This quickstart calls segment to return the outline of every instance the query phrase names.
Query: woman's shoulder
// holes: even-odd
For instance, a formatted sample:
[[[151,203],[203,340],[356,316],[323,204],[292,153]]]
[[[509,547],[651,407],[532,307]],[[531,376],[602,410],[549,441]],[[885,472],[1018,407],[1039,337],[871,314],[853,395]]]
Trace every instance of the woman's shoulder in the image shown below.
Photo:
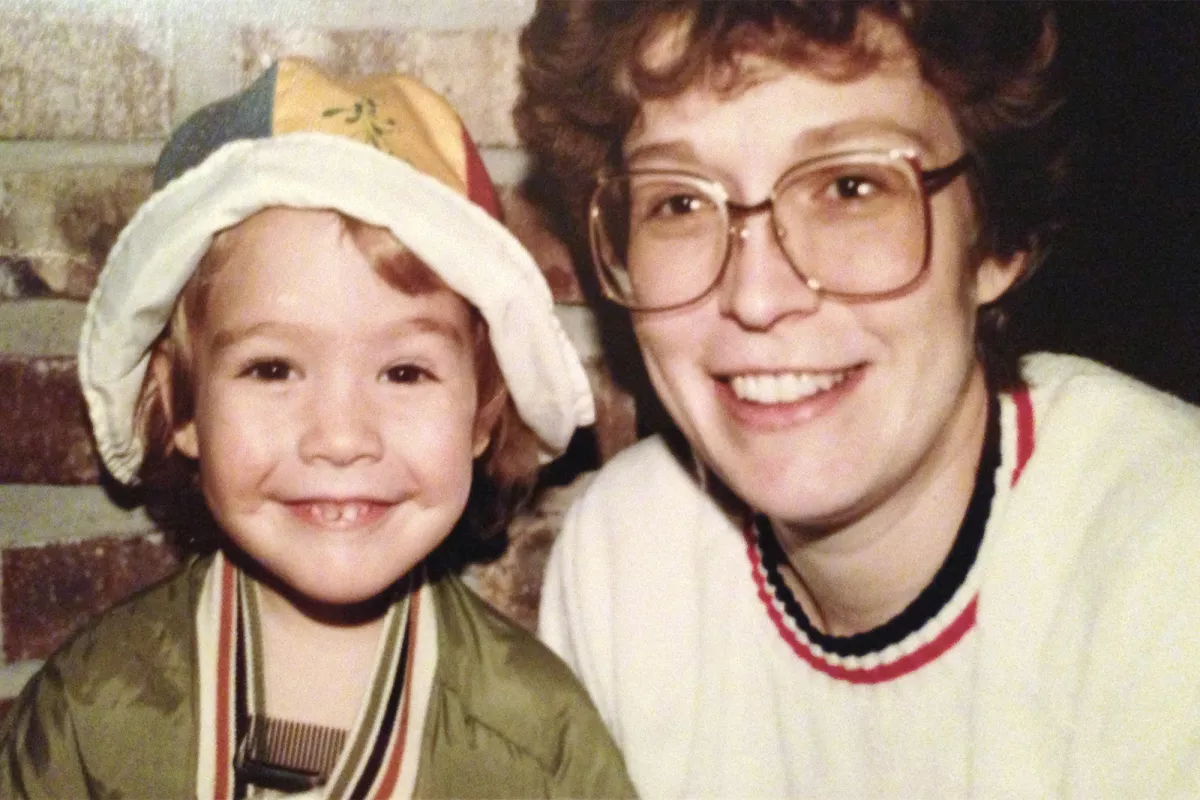
[[[691,455],[660,436],[652,436],[618,453],[589,479],[569,508],[554,549],[564,558],[578,559],[581,569],[612,568],[619,564],[641,570],[638,564],[657,563],[666,558],[686,559],[686,553],[741,540],[737,534],[736,508],[723,506],[705,486],[710,478]]]
[[[1052,433],[1059,428],[1077,428],[1075,435],[1092,433],[1096,436],[1118,435],[1125,441],[1137,437],[1153,446],[1170,443],[1190,444],[1200,440],[1200,407],[1104,365],[1081,357],[1037,352],[1022,359],[1022,376],[1028,387],[1037,434]]]
[[[1031,455],[1013,490],[1005,516],[1006,538],[1024,563],[1039,563],[1039,575],[1061,574],[1086,599],[1108,598],[1115,624],[1125,625],[1138,613],[1162,613],[1178,618],[1182,603],[1190,614],[1200,600],[1200,540],[1194,535],[1200,514],[1200,408],[1097,363],[1071,356],[1039,355],[1025,360],[1023,372],[1028,383]],[[1125,602],[1111,601],[1118,592],[1129,594]],[[1176,597],[1174,602],[1157,602],[1160,597]]]
[[[1144,530],[1146,520],[1166,515],[1179,521],[1200,511],[1200,408],[1096,362],[1072,356],[1038,354],[1023,360],[1023,374],[1028,387],[1026,447],[1032,453],[1019,484],[1029,491],[1058,491],[1061,497],[1075,496],[1094,500],[1098,511],[1097,522],[1127,527],[1131,531]],[[1185,533],[1191,538],[1193,525],[1188,521]]]
[[[640,440],[618,452],[596,472],[587,491],[607,493],[642,493],[659,489],[662,482],[673,483],[687,483],[691,480],[683,461],[687,456],[680,454],[683,446],[673,447],[664,436],[654,435]]]
[[[683,444],[675,445],[662,436],[651,436],[621,451],[590,476],[568,513],[566,528],[597,527],[615,541],[629,528],[639,535],[648,528],[674,528],[684,519],[691,525],[698,524],[697,513],[707,514],[711,503],[703,486],[704,475],[698,475],[698,464]]]

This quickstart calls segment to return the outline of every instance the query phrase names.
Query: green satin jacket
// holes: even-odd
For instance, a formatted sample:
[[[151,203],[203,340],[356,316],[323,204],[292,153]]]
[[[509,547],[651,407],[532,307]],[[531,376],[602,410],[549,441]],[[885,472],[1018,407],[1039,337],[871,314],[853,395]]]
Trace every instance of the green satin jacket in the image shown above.
[[[0,798],[187,798],[195,795],[197,692],[195,629],[196,604],[209,559],[195,559],[176,575],[105,614],[56,653],[22,691],[0,729]],[[635,795],[622,759],[595,709],[567,667],[531,636],[497,614],[453,576],[435,582],[439,656],[421,748],[416,794],[422,797],[630,797]]]

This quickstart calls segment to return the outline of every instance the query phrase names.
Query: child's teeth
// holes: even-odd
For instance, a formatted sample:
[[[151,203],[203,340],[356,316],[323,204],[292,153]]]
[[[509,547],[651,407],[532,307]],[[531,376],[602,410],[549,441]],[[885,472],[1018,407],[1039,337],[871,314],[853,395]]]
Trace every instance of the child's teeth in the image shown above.
[[[363,511],[360,503],[319,503],[314,506],[314,513],[322,523],[329,524],[344,522],[352,524],[356,522]]]
[[[848,373],[844,371],[819,373],[803,372],[794,372],[771,374],[736,375],[730,382],[734,393],[739,399],[762,404],[785,403],[798,401],[830,389],[845,379]]]

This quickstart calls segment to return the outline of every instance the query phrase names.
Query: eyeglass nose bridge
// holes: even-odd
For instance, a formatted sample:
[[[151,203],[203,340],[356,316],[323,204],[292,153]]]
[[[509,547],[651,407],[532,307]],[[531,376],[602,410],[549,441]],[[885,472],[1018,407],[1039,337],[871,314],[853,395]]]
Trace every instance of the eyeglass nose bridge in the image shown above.
[[[727,199],[725,204],[729,218],[729,229],[731,235],[735,240],[745,242],[749,235],[747,225],[749,218],[765,213],[769,214],[773,228],[777,227],[774,216],[774,196],[769,196],[758,203],[751,205],[740,204]]]
[[[825,290],[820,282],[804,273],[796,263],[784,243],[787,232],[778,222],[775,212],[775,196],[771,195],[757,203],[748,205],[726,200],[725,205],[729,219],[730,245],[726,252],[725,260],[714,286],[724,280],[724,274],[733,255],[732,250],[737,243],[744,243],[749,237],[748,220],[763,213],[768,213],[772,232],[776,243],[793,272],[810,290],[821,295]]]

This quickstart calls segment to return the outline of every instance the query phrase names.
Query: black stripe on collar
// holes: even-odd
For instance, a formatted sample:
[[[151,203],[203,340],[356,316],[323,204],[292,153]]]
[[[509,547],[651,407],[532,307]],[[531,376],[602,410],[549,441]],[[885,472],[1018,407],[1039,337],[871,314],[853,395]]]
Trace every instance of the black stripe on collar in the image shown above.
[[[899,614],[877,628],[849,636],[830,636],[816,630],[803,611],[779,571],[788,562],[765,515],[757,515],[754,523],[767,579],[785,612],[814,645],[829,653],[841,656],[863,656],[881,651],[904,640],[931,620],[947,605],[966,578],[978,555],[994,497],[996,476],[1000,463],[999,403],[993,394],[989,402],[987,427],[973,492],[954,543],[945,561],[926,588]]]

